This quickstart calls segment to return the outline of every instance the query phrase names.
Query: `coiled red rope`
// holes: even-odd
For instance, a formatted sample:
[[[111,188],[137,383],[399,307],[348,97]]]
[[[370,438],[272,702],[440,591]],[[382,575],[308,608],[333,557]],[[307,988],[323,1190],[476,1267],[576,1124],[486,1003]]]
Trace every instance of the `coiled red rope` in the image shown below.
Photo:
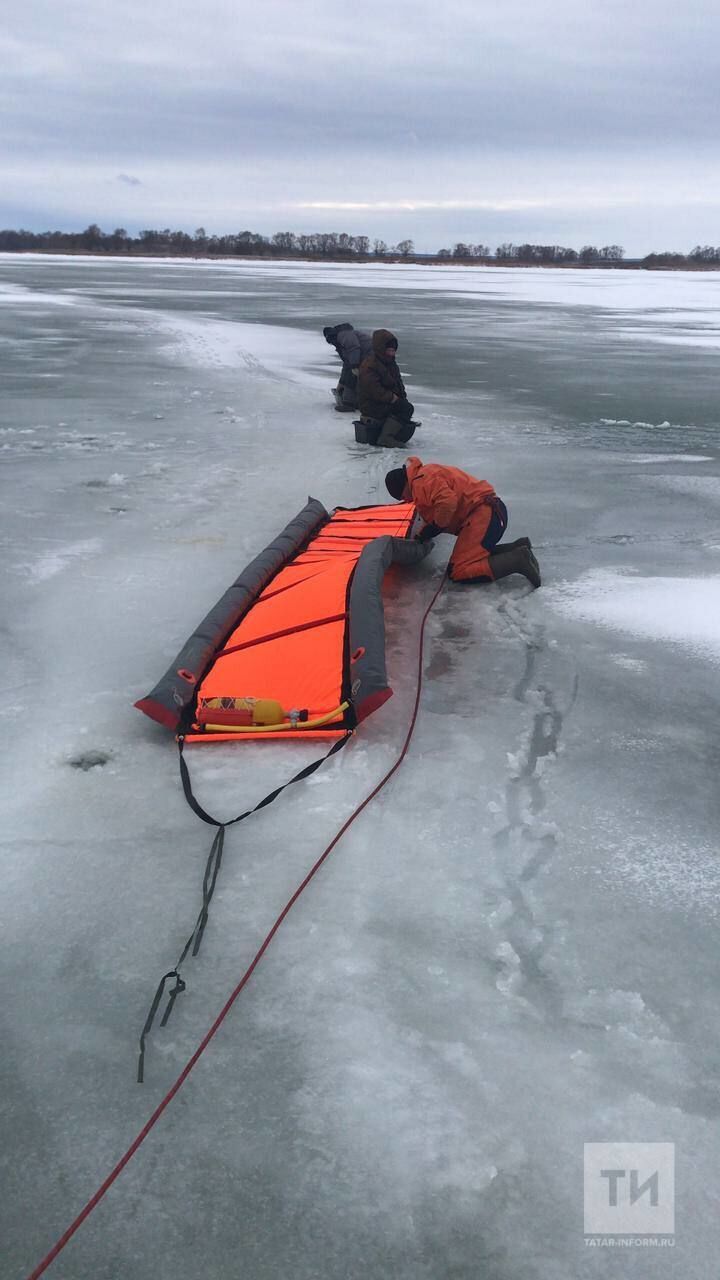
[[[26,1280],[36,1280],[43,1275],[108,1191],[132,1158],[178,1092],[222,1024],[291,910],[317,872],[350,826],[387,783],[401,765],[407,753],[417,719],[422,688],[422,670],[425,626],[429,615],[445,583],[444,574],[423,616],[420,629],[416,693],[409,727],[401,750],[394,764],[343,824],[286,904],[212,1025],[174,1083],[129,1147],[87,1203],[44,1258],[28,1276]]]

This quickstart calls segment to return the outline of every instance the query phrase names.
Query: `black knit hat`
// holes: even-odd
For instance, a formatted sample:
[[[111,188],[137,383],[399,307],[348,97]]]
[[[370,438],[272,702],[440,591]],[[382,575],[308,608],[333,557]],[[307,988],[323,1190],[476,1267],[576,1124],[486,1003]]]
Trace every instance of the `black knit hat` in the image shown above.
[[[397,500],[401,500],[407,483],[407,475],[405,466],[388,471],[385,477],[385,484],[387,489],[391,496]]]

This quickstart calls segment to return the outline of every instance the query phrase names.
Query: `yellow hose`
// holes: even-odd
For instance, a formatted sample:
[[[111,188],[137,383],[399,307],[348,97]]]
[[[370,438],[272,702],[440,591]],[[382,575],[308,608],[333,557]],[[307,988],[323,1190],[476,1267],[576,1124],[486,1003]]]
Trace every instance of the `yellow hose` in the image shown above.
[[[206,724],[205,729],[212,732],[225,733],[248,733],[255,734],[276,732],[290,729],[294,731],[319,727],[335,719],[348,709],[349,703],[345,701],[332,711],[308,721],[294,723],[290,720],[265,726],[253,725],[230,725]]]

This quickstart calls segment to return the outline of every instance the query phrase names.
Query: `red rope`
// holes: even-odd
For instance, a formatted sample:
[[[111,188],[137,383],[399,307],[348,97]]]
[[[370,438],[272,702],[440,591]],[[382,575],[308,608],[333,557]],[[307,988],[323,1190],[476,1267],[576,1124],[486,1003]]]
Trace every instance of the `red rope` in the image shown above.
[[[179,1090],[223,1022],[256,968],[278,930],[298,899],[349,827],[395,773],[405,758],[416,724],[422,687],[422,671],[424,632],[427,619],[446,581],[444,575],[426,610],[421,623],[418,656],[418,674],[415,700],[409,728],[398,758],[381,780],[349,817],[317,860],[280,913],[256,954],[202,1041],[172,1086],[124,1154],[95,1193],[46,1256],[26,1279],[37,1280],[47,1269],[101,1200],[129,1162]]]

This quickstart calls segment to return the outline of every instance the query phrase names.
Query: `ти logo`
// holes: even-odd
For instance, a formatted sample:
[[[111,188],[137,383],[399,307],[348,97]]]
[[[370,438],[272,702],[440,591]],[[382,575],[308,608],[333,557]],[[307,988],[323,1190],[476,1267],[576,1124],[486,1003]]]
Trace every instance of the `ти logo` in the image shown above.
[[[584,1235],[621,1236],[650,1236],[674,1235],[674,1143],[585,1143],[584,1149]]]

